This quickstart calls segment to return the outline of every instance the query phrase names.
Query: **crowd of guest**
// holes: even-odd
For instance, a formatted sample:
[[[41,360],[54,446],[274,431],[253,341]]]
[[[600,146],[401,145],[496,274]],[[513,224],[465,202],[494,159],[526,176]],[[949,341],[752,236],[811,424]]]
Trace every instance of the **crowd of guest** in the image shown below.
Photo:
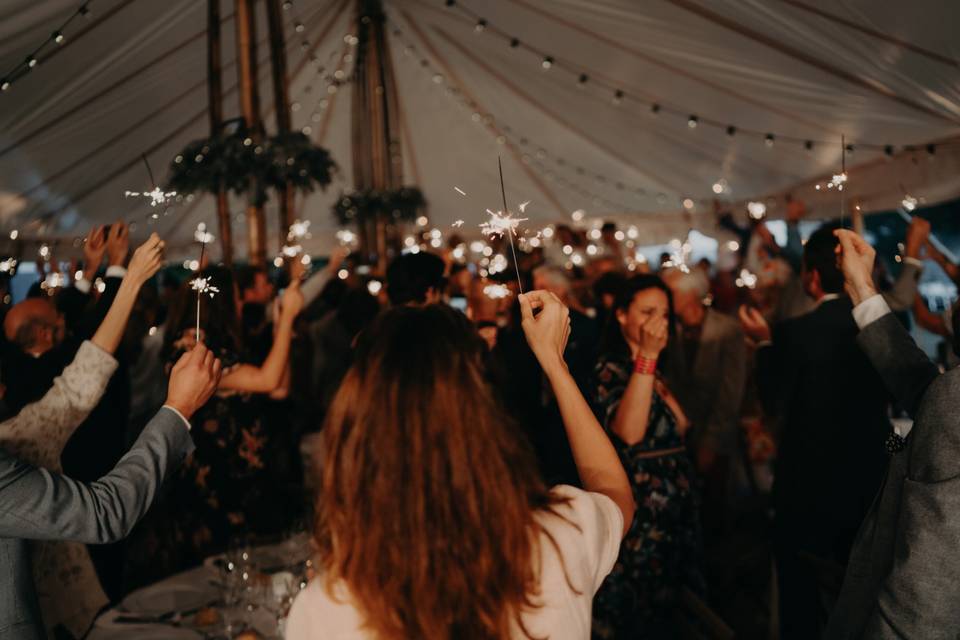
[[[520,251],[515,265],[494,275],[466,261],[455,237],[445,250],[404,252],[381,274],[359,254],[340,249],[312,273],[297,258],[284,269],[200,264],[198,273],[162,268],[163,241],[154,235],[133,252],[124,223],[91,229],[73,285],[36,288],[5,312],[1,374],[8,420],[0,425],[0,542],[9,544],[16,594],[0,615],[0,637],[82,638],[103,609],[135,588],[197,565],[245,537],[280,533],[310,522],[322,571],[296,601],[287,637],[467,637],[674,638],[690,601],[722,609],[730,594],[715,561],[741,533],[737,518],[753,508],[775,567],[765,602],[782,638],[863,637],[921,627],[928,606],[937,625],[954,623],[935,536],[957,536],[952,519],[937,512],[960,500],[935,482],[951,480],[950,385],[904,332],[911,322],[945,337],[955,336],[960,314],[933,314],[917,293],[924,258],[935,260],[956,281],[960,270],[929,243],[929,224],[917,217],[906,233],[897,279],[891,279],[859,236],[826,224],[801,241],[802,202],[790,202],[782,247],[763,221],[742,222],[718,210],[717,225],[736,237],[734,255],[723,265],[666,254],[656,269],[624,249],[612,224],[604,226],[589,260],[572,263],[569,255],[588,244],[583,231],[559,225],[553,245]],[[198,296],[190,280],[204,276],[217,294]],[[897,554],[901,534],[915,536],[917,552]],[[949,432],[944,443],[919,429],[922,422]],[[908,439],[901,419],[915,416],[918,435]],[[304,464],[301,443],[320,442]],[[914,496],[924,507],[900,506]]]

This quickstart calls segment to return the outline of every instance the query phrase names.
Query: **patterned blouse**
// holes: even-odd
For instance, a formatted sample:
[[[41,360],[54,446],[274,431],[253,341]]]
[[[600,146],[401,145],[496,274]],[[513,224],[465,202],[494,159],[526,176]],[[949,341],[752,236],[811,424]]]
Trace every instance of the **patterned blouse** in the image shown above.
[[[18,415],[0,423],[0,446],[24,461],[54,472],[62,472],[60,461],[62,450],[76,429],[97,405],[118,365],[113,357],[89,341],[84,341],[74,359],[54,381],[52,387],[40,400],[24,407]],[[62,624],[74,637],[83,637],[108,599],[102,589],[85,545],[72,542],[45,542],[32,542],[32,556],[34,580],[48,637],[53,637],[52,628]]]

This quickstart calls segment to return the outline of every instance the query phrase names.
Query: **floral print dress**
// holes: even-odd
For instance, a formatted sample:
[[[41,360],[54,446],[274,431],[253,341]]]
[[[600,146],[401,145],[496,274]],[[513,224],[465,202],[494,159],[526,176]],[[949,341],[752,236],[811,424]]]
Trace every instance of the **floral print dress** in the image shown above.
[[[679,589],[685,585],[697,594],[706,590],[702,570],[702,539],[699,518],[699,502],[693,465],[685,449],[681,426],[685,419],[670,408],[669,392],[659,380],[655,387],[649,418],[649,424],[643,440],[631,446],[622,441],[612,430],[611,426],[633,370],[633,364],[628,356],[602,356],[597,368],[598,384],[597,403],[602,412],[605,427],[618,452],[630,480],[636,503],[636,511],[630,528],[622,543],[617,562],[595,597],[592,637],[605,639],[668,638],[674,637],[670,623]]]
[[[207,557],[226,551],[230,545],[249,535],[260,534],[264,522],[281,521],[274,517],[274,482],[268,464],[271,439],[268,433],[261,396],[219,390],[191,418],[191,432],[196,448],[171,479],[163,507],[154,510],[140,526],[135,546],[149,562],[149,566],[131,562],[136,584],[152,581],[201,563]],[[174,343],[166,364],[167,374],[183,353],[194,346],[193,329]],[[234,350],[209,344],[223,364],[224,374],[243,361]]]

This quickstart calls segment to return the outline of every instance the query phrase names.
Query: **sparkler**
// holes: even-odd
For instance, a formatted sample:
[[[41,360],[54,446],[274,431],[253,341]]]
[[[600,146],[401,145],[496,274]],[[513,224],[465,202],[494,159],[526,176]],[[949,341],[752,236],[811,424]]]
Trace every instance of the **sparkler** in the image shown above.
[[[197,293],[196,324],[196,342],[200,343],[200,301],[203,294],[208,294],[211,298],[220,291],[210,284],[210,279],[207,277],[198,277],[190,282],[191,286]],[[212,233],[208,232],[204,222],[199,222],[194,234],[195,241],[201,243],[201,251],[199,260],[197,264],[198,269],[202,270],[206,244],[213,241],[215,238]]]
[[[487,213],[491,216],[490,220],[480,225],[483,232],[488,235],[502,237],[506,235],[509,240],[513,260],[516,270],[520,295],[523,293],[522,281],[519,270],[519,266],[516,255],[513,238],[517,233],[519,223],[528,220],[524,218],[514,218],[508,210],[505,191],[501,159],[498,155],[498,165],[503,206],[503,210],[496,213],[487,208]],[[519,208],[522,213],[529,202],[525,202]]]
[[[302,241],[312,237],[309,231],[310,221],[303,221],[298,219],[291,224],[288,231],[286,244],[281,249],[282,255],[292,259],[303,252]],[[341,244],[345,244],[339,233],[337,238],[341,238]]]
[[[190,281],[191,288],[197,292],[196,323],[196,342],[200,343],[200,303],[202,295],[206,294],[213,298],[217,292],[219,294],[219,289],[210,283],[210,277],[199,277]]]
[[[138,192],[128,190],[124,192],[125,197],[140,197],[149,199],[149,203],[151,207],[166,204],[167,200],[177,196],[177,192],[173,191],[167,192],[158,187],[154,178],[153,172],[145,155],[141,155],[147,170],[153,189],[149,191]]]

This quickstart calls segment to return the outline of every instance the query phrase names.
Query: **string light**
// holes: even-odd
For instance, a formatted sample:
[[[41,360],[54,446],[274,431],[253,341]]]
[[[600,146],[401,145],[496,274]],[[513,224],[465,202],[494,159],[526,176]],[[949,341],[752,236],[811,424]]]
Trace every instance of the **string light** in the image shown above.
[[[10,89],[13,83],[31,71],[38,65],[40,53],[50,45],[62,45],[65,39],[64,33],[72,21],[79,16],[84,17],[90,17],[89,2],[85,2],[56,29],[20,63],[0,79],[0,91],[5,92]]]
[[[545,55],[540,51],[522,43],[515,37],[498,28],[487,19],[468,8],[452,1],[448,1],[446,7],[455,7],[477,24],[482,21],[486,31],[492,35],[504,38],[512,48],[524,48],[531,52],[542,56],[542,68],[547,69],[556,66],[570,72],[577,79],[589,76],[580,65],[562,60],[556,61],[553,56]],[[765,132],[745,128],[741,130],[765,141],[768,146],[772,145],[772,141],[775,137],[784,142],[802,144],[808,151],[813,149],[813,141],[790,136],[769,134]],[[687,121],[690,128],[696,128],[698,124],[706,124],[725,130],[730,137],[739,131],[736,126],[713,119],[690,116]],[[610,81],[599,79],[592,83],[613,92],[623,90]],[[878,151],[883,151],[887,145],[861,142],[856,145]],[[676,106],[668,108],[671,113],[682,116],[690,112]],[[649,108],[654,115],[664,109],[660,104],[652,103]],[[578,86],[585,87],[586,81],[579,80]],[[820,143],[829,144],[821,139]],[[613,104],[618,104],[615,99]]]

